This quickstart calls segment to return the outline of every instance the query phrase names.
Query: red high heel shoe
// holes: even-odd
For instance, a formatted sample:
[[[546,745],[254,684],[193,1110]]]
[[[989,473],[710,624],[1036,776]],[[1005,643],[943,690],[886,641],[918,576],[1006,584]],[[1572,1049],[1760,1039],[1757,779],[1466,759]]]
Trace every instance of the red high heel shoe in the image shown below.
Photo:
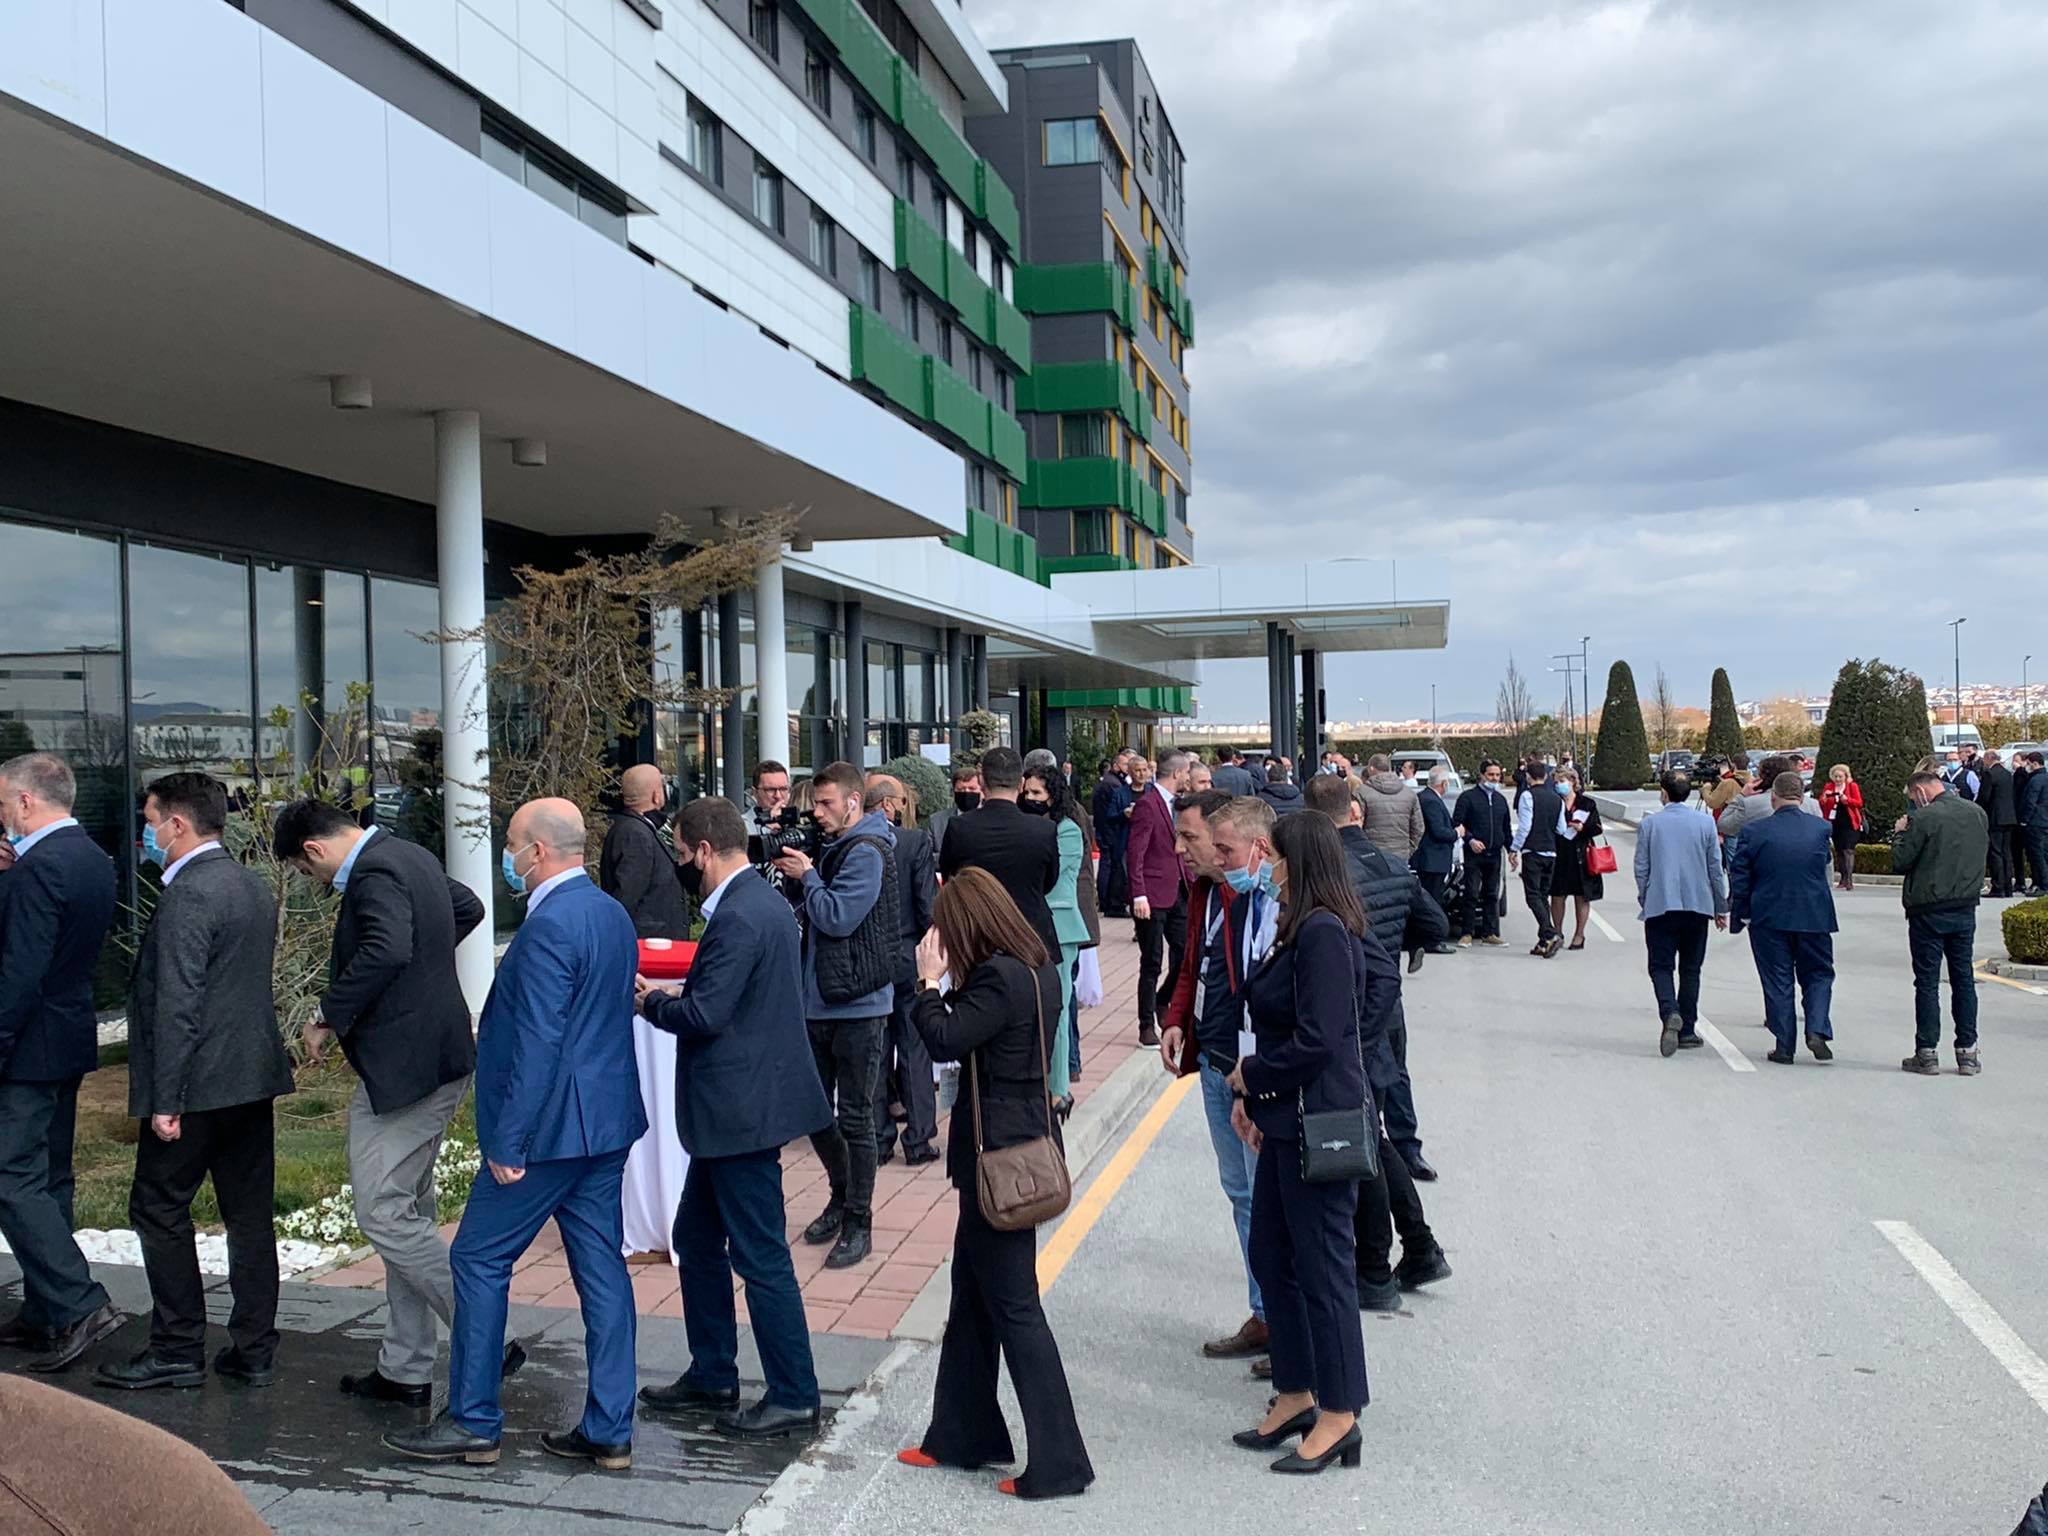
[[[911,1447],[898,1451],[896,1459],[900,1464],[910,1467],[922,1469],[932,1469],[938,1467],[939,1463],[920,1448]]]

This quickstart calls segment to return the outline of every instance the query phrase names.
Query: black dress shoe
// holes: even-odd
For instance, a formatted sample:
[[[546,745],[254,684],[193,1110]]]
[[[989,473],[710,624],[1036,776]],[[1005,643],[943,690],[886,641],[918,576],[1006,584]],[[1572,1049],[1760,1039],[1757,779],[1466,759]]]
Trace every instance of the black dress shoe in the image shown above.
[[[213,1370],[217,1376],[251,1387],[265,1387],[275,1383],[277,1372],[274,1361],[265,1362],[250,1360],[236,1347],[230,1346],[218,1352],[213,1361]]]
[[[411,1458],[429,1461],[460,1461],[471,1464],[488,1465],[498,1463],[501,1440],[474,1434],[456,1423],[445,1411],[424,1427],[388,1432],[381,1439],[385,1446]]]
[[[1813,1034],[1808,1034],[1805,1039],[1810,1052],[1819,1061],[1832,1061],[1833,1055],[1830,1043],[1826,1038]]]
[[[1451,1276],[1452,1270],[1440,1246],[1433,1245],[1430,1249],[1414,1255],[1405,1254],[1397,1269],[1395,1277],[1401,1291],[1412,1291]]]
[[[1443,941],[1426,947],[1426,953],[1436,955],[1450,955],[1458,953],[1458,945],[1447,941]]]
[[[765,1399],[735,1413],[720,1414],[713,1423],[718,1432],[731,1438],[755,1440],[781,1439],[798,1434],[815,1434],[821,1425],[820,1408],[799,1409],[770,1404]]]
[[[685,1375],[666,1387],[644,1387],[638,1393],[640,1402],[650,1408],[663,1411],[722,1411],[736,1408],[740,1398],[738,1386],[720,1390],[707,1389],[694,1385]]]
[[[1298,1435],[1305,1434],[1315,1426],[1319,1411],[1311,1405],[1269,1433],[1256,1429],[1235,1432],[1232,1437],[1234,1444],[1242,1448],[1258,1451],[1268,1451],[1276,1448]]]
[[[1667,1059],[1676,1053],[1684,1032],[1682,1017],[1674,1010],[1664,1016],[1661,1026],[1659,1049],[1661,1056]]]
[[[343,1394],[413,1407],[426,1407],[431,1399],[432,1390],[431,1383],[413,1384],[398,1383],[384,1376],[374,1367],[362,1375],[345,1375],[340,1378],[340,1389]]]
[[[895,1160],[895,1149],[893,1145],[889,1147],[878,1149],[877,1158],[877,1167],[886,1166]]]
[[[849,1217],[844,1222],[837,1242],[824,1262],[824,1268],[834,1270],[850,1268],[868,1257],[872,1246],[868,1219]]]
[[[1414,1180],[1422,1182],[1436,1182],[1439,1178],[1439,1174],[1419,1152],[1409,1156],[1404,1156],[1404,1160]]]
[[[1362,1461],[1362,1430],[1355,1422],[1348,1432],[1319,1457],[1305,1458],[1297,1452],[1292,1452],[1271,1464],[1270,1470],[1276,1473],[1299,1475],[1317,1475],[1334,1461],[1340,1461],[1346,1469],[1358,1468]]]
[[[56,1344],[56,1335],[46,1330],[30,1326],[18,1315],[0,1327],[0,1348],[46,1352]]]
[[[1408,957],[1407,972],[1412,975],[1420,970],[1424,962],[1425,953],[1423,949],[1417,948],[1410,951]]]
[[[508,1379],[519,1371],[527,1363],[528,1357],[523,1345],[515,1339],[507,1342],[501,1360],[501,1380]]]
[[[632,1462],[632,1447],[630,1441],[619,1444],[600,1444],[591,1440],[579,1428],[564,1432],[546,1432],[540,1438],[542,1449],[548,1454],[563,1458],[588,1460],[605,1470],[621,1471],[630,1469]]]
[[[908,1166],[916,1167],[923,1166],[939,1161],[942,1155],[940,1149],[929,1144],[919,1147],[907,1147],[905,1151],[905,1161]]]
[[[1155,1048],[1159,1045],[1160,1039],[1156,1024],[1150,1021],[1140,1021],[1138,1041],[1142,1047]]]
[[[829,1203],[822,1213],[805,1228],[802,1234],[802,1241],[813,1246],[821,1245],[834,1240],[839,1234],[844,1221],[844,1205],[835,1198]]]
[[[1796,1056],[1792,1053],[1775,1047],[1767,1056],[1768,1061],[1778,1064],[1796,1064]]]
[[[126,1361],[105,1363],[95,1373],[96,1383],[128,1390],[145,1390],[159,1388],[189,1388],[203,1385],[206,1377],[204,1362],[173,1359],[158,1354],[153,1350],[147,1350]]]
[[[1676,1043],[1676,1048],[1682,1050],[1703,1048],[1706,1042],[1703,1037],[1695,1033],[1680,1033]]]
[[[40,1374],[53,1374],[65,1370],[94,1345],[120,1329],[125,1319],[110,1301],[68,1327],[57,1331],[50,1341],[49,1353],[27,1364],[28,1371]]]

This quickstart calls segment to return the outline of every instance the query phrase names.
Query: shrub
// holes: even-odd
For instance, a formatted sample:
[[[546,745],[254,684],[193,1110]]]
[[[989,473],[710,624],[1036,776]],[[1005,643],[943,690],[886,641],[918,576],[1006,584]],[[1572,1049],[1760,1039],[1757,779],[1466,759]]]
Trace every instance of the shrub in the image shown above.
[[[2017,963],[2041,965],[2048,964],[2048,896],[2009,906],[2002,915],[2003,938],[2009,957]]]
[[[1891,854],[1891,845],[1887,843],[1872,844],[1857,844],[1854,855],[1854,870],[1856,874],[1877,875],[1888,875],[1892,873]]]
[[[1815,765],[1817,784],[1836,763],[1848,764],[1862,789],[1867,829],[1882,836],[1906,810],[1904,784],[1919,762],[1932,752],[1932,739],[1927,717],[1924,684],[1915,674],[1875,660],[1850,660],[1842,666],[1835,683]]]
[[[1725,668],[1717,668],[1712,676],[1710,718],[1704,741],[1704,751],[1709,756],[1731,756],[1745,749],[1745,735],[1737,710],[1731,683]]]
[[[938,811],[951,803],[951,786],[948,773],[932,761],[913,754],[907,754],[890,760],[877,770],[906,784],[915,795],[917,804],[917,822],[921,825]]]
[[[1594,787],[1613,789],[1633,787],[1641,782],[1645,764],[1650,760],[1647,737],[1632,671],[1627,662],[1616,660],[1610,669],[1605,702],[1602,708],[1598,738],[1591,765]]]

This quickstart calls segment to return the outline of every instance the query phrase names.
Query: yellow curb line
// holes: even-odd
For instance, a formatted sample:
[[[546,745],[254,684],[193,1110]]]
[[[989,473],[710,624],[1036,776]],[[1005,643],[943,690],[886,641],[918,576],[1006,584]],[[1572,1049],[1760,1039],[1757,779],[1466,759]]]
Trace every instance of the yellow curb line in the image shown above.
[[[1051,1288],[1084,1238],[1093,1227],[1177,1107],[1198,1083],[1199,1077],[1191,1074],[1174,1082],[1143,1117],[1043,1248],[1037,1259],[1037,1276],[1041,1294]]]
[[[2003,985],[2037,996],[2048,996],[2048,989],[2028,983],[2005,977],[1980,969],[1973,972],[1978,980],[1991,982]]]

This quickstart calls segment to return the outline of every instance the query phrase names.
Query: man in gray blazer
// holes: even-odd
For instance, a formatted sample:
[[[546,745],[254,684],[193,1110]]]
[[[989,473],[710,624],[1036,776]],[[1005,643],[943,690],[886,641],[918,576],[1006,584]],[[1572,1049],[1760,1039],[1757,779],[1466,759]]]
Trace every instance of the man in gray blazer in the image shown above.
[[[1638,830],[1634,868],[1646,938],[1649,971],[1656,994],[1661,1025],[1660,1052],[1663,1057],[1704,1044],[1697,1032],[1699,992],[1710,924],[1724,931],[1728,925],[1729,902],[1713,818],[1703,809],[1688,803],[1692,788],[1687,774],[1672,770],[1661,778],[1664,806],[1644,819]]]
[[[256,1387],[274,1380],[279,1282],[273,1218],[275,1154],[272,1100],[293,1090],[292,1068],[279,1034],[272,991],[277,909],[267,884],[220,845],[228,811],[225,785],[207,774],[181,771],[152,782],[144,796],[144,855],[162,868],[162,890],[136,956],[129,996],[130,1112],[142,1121],[128,1215],[140,1239],[153,1305],[147,1348],[128,1361],[100,1366],[100,1383],[127,1389],[201,1385],[205,1378],[206,1293],[198,1261],[190,1207],[204,1179],[212,1178],[227,1236],[232,1304],[228,1327],[233,1343],[214,1358],[215,1373]]]

